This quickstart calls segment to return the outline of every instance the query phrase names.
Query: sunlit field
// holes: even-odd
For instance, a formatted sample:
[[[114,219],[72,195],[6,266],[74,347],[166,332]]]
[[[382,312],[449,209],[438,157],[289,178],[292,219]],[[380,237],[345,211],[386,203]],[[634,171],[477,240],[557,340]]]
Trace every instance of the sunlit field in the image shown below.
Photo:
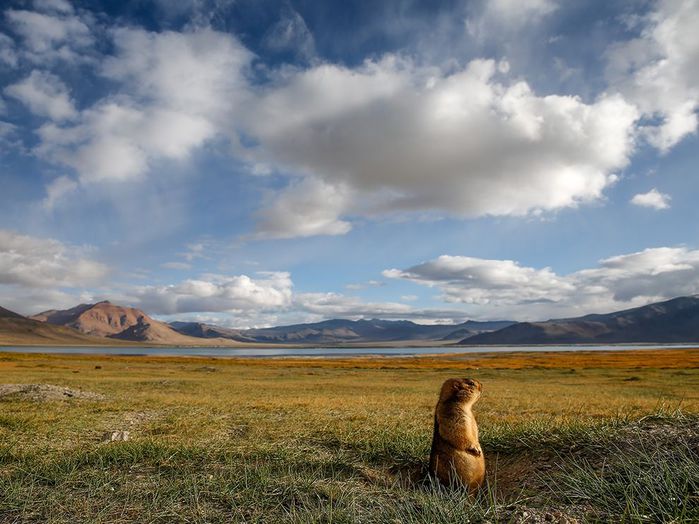
[[[571,521],[688,522],[699,520],[699,349],[603,353],[495,354],[434,357],[318,359],[229,359],[61,356],[0,353],[0,384],[49,384],[97,394],[86,398],[58,394],[0,393],[0,522],[451,522],[458,520],[505,522]],[[435,486],[426,476],[434,406],[441,381],[454,376],[477,377],[484,385],[484,395],[475,408],[489,471],[489,483],[477,498]],[[113,431],[129,431],[127,442],[102,442],[103,434]]]

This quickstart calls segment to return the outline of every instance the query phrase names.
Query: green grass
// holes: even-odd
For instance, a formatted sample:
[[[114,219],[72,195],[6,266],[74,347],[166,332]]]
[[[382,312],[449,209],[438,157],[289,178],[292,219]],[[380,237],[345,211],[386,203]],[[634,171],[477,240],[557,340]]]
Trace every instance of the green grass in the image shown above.
[[[476,409],[489,472],[487,485],[476,498],[435,485],[425,476],[431,436],[432,411],[440,382],[446,377],[464,375],[461,362],[427,361],[382,359],[380,368],[368,361],[319,362],[315,360],[262,362],[91,357],[44,357],[15,355],[0,361],[0,372],[7,383],[50,383],[103,393],[105,401],[79,400],[32,402],[18,398],[0,400],[0,522],[96,523],[313,522],[332,523],[522,522],[525,517],[554,520],[566,515],[582,522],[699,522],[699,370],[691,365],[683,369],[675,354],[672,370],[662,356],[615,358],[613,366],[580,367],[571,374],[569,356],[551,356],[547,367],[507,368],[508,358],[482,360],[468,373],[483,380],[486,393]],[[127,442],[100,443],[103,430],[129,429],[133,439]],[[204,364],[216,368],[215,372],[200,371]]]
[[[632,428],[633,432],[625,440],[609,442],[603,454],[600,450],[592,455],[598,464],[594,465],[588,458],[576,460],[565,465],[561,474],[549,477],[552,497],[561,498],[571,503],[584,503],[599,508],[599,513],[626,522],[699,522],[699,418],[676,414],[656,416],[655,424]],[[660,434],[651,430],[664,427],[665,431]]]
[[[301,446],[210,447],[162,443],[155,439],[92,446],[56,454],[47,449],[19,450],[11,443],[0,445],[0,513],[4,522],[325,522],[400,522],[509,521],[516,518],[517,505],[544,512],[546,508],[563,508],[588,521],[665,522],[696,522],[699,517],[699,459],[696,446],[697,432],[668,439],[665,433],[649,439],[632,422],[618,421],[592,428],[573,426],[555,428],[547,443],[540,442],[541,424],[502,429],[496,441],[482,440],[490,461],[522,458],[540,447],[556,453],[546,461],[553,466],[544,474],[537,468],[542,464],[534,459],[529,469],[515,472],[517,482],[531,481],[549,489],[528,492],[526,486],[502,493],[498,488],[498,473],[490,477],[490,485],[474,500],[462,492],[443,489],[424,478],[410,478],[424,462],[426,446],[416,444],[410,436],[396,435],[390,444],[382,434],[369,434],[361,441],[320,441]],[[661,417],[650,428],[696,430],[699,419],[681,414]],[[502,444],[505,432],[519,443],[538,443],[498,457],[493,450]],[[501,474],[512,477],[513,472],[505,469]],[[569,454],[574,443],[577,453]]]

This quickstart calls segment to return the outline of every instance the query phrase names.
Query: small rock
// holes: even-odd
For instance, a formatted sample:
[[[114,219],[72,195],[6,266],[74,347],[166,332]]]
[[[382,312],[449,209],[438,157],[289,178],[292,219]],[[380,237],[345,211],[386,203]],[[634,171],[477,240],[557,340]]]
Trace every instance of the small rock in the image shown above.
[[[103,434],[102,438],[102,442],[113,442],[128,441],[130,438],[130,431],[108,431]]]

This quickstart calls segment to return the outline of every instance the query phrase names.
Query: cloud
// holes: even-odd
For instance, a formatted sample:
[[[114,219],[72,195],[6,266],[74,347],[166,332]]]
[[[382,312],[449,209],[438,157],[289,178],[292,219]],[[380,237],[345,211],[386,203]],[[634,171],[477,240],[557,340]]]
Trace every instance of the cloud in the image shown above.
[[[4,88],[4,93],[18,100],[27,106],[34,114],[47,117],[55,121],[60,121],[74,118],[77,114],[67,88],[59,78],[52,74],[43,71],[33,70],[30,75],[21,81]]]
[[[282,238],[303,237],[319,235],[342,235],[351,230],[351,224],[338,218],[339,214],[346,208],[349,200],[346,190],[341,187],[330,185],[318,180],[309,178],[292,184],[278,195],[271,204],[258,213],[257,238]]]
[[[344,287],[351,290],[359,290],[369,288],[374,288],[383,287],[387,284],[385,282],[376,280],[367,280],[369,281],[348,284]]]
[[[182,33],[168,31],[160,33],[152,33],[141,29],[117,28],[112,33],[117,50],[114,56],[105,61],[103,75],[125,86],[130,93],[137,93],[143,100],[157,103],[175,110],[225,120],[230,116],[228,111],[235,101],[232,97],[241,95],[247,87],[247,81],[243,74],[253,56],[231,35],[206,28]]]
[[[594,99],[537,93],[526,80],[510,72],[509,62],[483,59],[437,68],[394,53],[370,59],[355,67],[315,62],[309,67],[255,68],[255,56],[232,35],[194,24],[182,32],[151,32],[136,28],[114,27],[103,29],[112,54],[93,64],[110,92],[79,112],[74,108],[66,87],[48,74],[36,72],[10,89],[14,92],[24,86],[23,100],[34,111],[56,120],[37,129],[40,142],[34,151],[46,160],[74,169],[78,184],[143,181],[161,162],[184,163],[199,149],[228,139],[233,154],[254,172],[286,175],[290,182],[259,210],[253,238],[286,238],[344,234],[351,230],[353,218],[429,212],[463,218],[490,216],[521,216],[564,209],[600,199],[633,155],[639,130],[664,151],[696,127],[698,41],[694,37],[695,3],[667,1],[642,20],[645,27],[637,39],[614,46],[608,54],[611,89]],[[25,51],[36,55],[95,46],[91,17],[59,0],[38,1],[43,12],[7,10],[9,24],[23,37]],[[554,0],[498,0],[477,5],[474,16],[516,26],[543,19],[559,8]],[[303,48],[312,38],[302,18],[291,8],[269,32],[266,46]],[[198,3],[186,2],[179,6],[189,12]],[[43,82],[28,82],[35,75],[42,75]]]
[[[470,45],[474,43],[484,46],[500,48],[508,56],[518,55],[527,39],[541,38],[541,34],[531,32],[540,29],[540,23],[544,21],[558,9],[558,0],[485,0],[483,1],[469,2],[466,9],[467,15],[464,21],[464,33],[470,37]]]
[[[586,269],[566,275],[558,275],[549,268],[538,269],[522,266],[515,261],[486,259],[458,256],[443,256],[404,270],[390,269],[383,272],[386,278],[400,278],[439,289],[442,301],[469,304],[472,313],[481,318],[509,317],[521,320],[540,320],[551,317],[575,316],[595,312],[606,312],[643,305],[660,300],[699,293],[699,249],[661,247],[603,259],[596,268]]]
[[[82,182],[124,181],[137,180],[147,174],[150,164],[158,159],[184,160],[192,149],[203,144],[213,133],[211,126],[204,118],[163,108],[143,108],[124,100],[106,102],[82,112],[78,124],[71,127],[63,127],[53,124],[44,125],[38,132],[42,142],[38,150],[43,156],[75,168]]]
[[[365,302],[359,298],[336,293],[302,293],[295,296],[294,301],[294,309],[300,311],[309,313],[315,316],[314,320],[331,318],[366,319],[376,318],[387,319],[409,319],[419,321],[423,323],[446,322],[462,322],[465,318],[465,312],[452,309],[417,309],[406,304],[395,302]]]
[[[186,245],[186,251],[177,255],[182,257],[189,262],[193,261],[194,259],[201,258],[207,258],[205,254],[207,251],[207,247],[204,243],[201,242],[197,243],[191,243]]]
[[[263,39],[263,45],[268,49],[274,52],[288,52],[302,59],[308,60],[313,58],[316,54],[315,41],[302,16],[288,4],[282,9],[279,20],[268,29]]]
[[[291,304],[293,285],[289,273],[283,272],[258,273],[259,278],[252,278],[246,275],[225,276],[221,275],[205,275],[199,279],[189,279],[177,284],[164,286],[144,286],[133,289],[129,294],[131,303],[154,314],[167,315],[178,313],[205,312],[228,312],[251,311],[260,312],[284,308]]]
[[[0,32],[0,63],[2,63],[13,68],[17,66],[18,60],[17,51],[13,40],[8,36]]]
[[[161,264],[161,267],[165,269],[182,270],[187,270],[192,268],[191,264],[182,262],[169,262]]]
[[[216,136],[231,118],[241,74],[240,69],[246,67],[251,56],[233,37],[207,29],[191,33],[151,33],[138,29],[117,29],[113,31],[116,55],[104,61],[102,75],[118,83],[123,92],[106,97],[80,113],[77,123],[71,126],[43,125],[38,132],[42,142],[37,150],[42,156],[74,168],[78,172],[81,182],[132,181],[145,177],[153,163],[159,160],[184,161],[191,152]]]
[[[671,198],[668,194],[660,193],[655,187],[646,193],[641,193],[634,195],[630,202],[635,205],[657,209],[658,210],[670,208],[670,202]]]
[[[405,270],[392,269],[383,271],[383,275],[388,278],[401,278],[432,287],[438,287],[443,293],[442,299],[448,302],[457,302],[482,305],[500,302],[508,304],[533,301],[544,297],[548,300],[565,298],[573,289],[572,285],[556,275],[550,268],[536,269],[521,266],[517,262],[509,260],[493,260],[470,257],[445,255]]]
[[[647,249],[639,252],[611,257],[601,261],[599,268],[583,270],[571,275],[578,281],[578,288],[587,293],[595,293],[603,289],[617,303],[626,303],[639,299],[643,302],[651,302],[656,300],[699,293],[699,250],[693,250],[683,247],[676,248],[662,247]]]
[[[479,5],[480,11],[477,15],[469,17],[466,22],[467,29],[472,36],[479,37],[485,37],[487,32],[496,29],[508,29],[512,30],[539,20],[551,14],[558,9],[558,2],[554,0],[488,0]]]
[[[54,12],[70,14],[74,12],[72,5],[68,1],[64,0],[34,0],[33,4],[35,9],[39,11],[47,12]]]
[[[257,154],[282,169],[305,176],[319,187],[334,188],[352,197],[350,201],[330,207],[323,214],[323,223],[335,224],[343,212],[371,214],[399,211],[437,211],[463,217],[490,215],[517,215],[569,207],[600,198],[605,187],[615,180],[614,173],[626,165],[633,150],[633,126],[637,116],[636,110],[619,96],[603,97],[590,105],[573,96],[537,96],[525,82],[500,83],[497,63],[491,60],[474,60],[464,69],[446,75],[390,56],[354,69],[326,64],[303,71],[266,93],[254,107],[256,119],[251,124],[251,134],[260,141]],[[312,217],[314,206],[299,210]],[[295,208],[291,219],[297,220],[298,212]]]
[[[641,20],[643,25],[639,37],[613,46],[609,49],[607,76],[612,87],[619,90],[627,99],[637,105],[650,122],[644,125],[644,131],[650,143],[665,153],[686,136],[695,133],[697,128],[697,109],[699,105],[699,33],[695,30],[699,25],[699,3],[692,0],[661,0],[655,5],[655,9]]]
[[[54,289],[21,288],[21,292],[18,292],[17,286],[0,284],[0,296],[2,296],[2,307],[23,315],[31,315],[51,309],[66,309],[82,303],[92,303],[97,301],[95,297],[89,292],[70,292]]]
[[[46,188],[47,195],[42,202],[42,206],[44,210],[49,211],[53,210],[63,200],[77,191],[79,187],[78,183],[68,176],[60,176],[52,181]]]
[[[280,71],[270,84],[253,89],[244,73],[253,56],[232,37],[206,28],[188,33],[151,33],[136,29],[113,30],[117,52],[103,63],[102,74],[118,84],[122,92],[105,98],[81,112],[74,125],[45,124],[38,131],[42,142],[36,151],[45,158],[75,168],[82,183],[140,180],[157,160],[183,161],[196,149],[217,137],[231,137],[237,154],[251,165],[266,165],[293,176],[292,182],[259,212],[255,237],[268,238],[346,234],[352,227],[346,216],[432,211],[462,217],[522,215],[576,206],[599,198],[631,156],[636,110],[619,96],[604,96],[589,104],[573,96],[537,96],[525,81],[507,82],[507,63],[476,59],[463,68],[445,72],[390,55],[354,68],[323,64],[303,70]],[[246,146],[237,143],[239,135],[247,136]]]
[[[5,16],[12,30],[21,37],[24,43],[22,50],[22,56],[35,63],[43,63],[61,60],[71,63],[76,62],[84,62],[89,60],[90,50],[95,41],[89,26],[91,22],[89,15],[82,17],[74,15],[71,11],[56,9],[61,2],[39,2],[46,7],[50,4],[54,5],[53,12],[44,13],[33,11],[11,9],[4,12]]]
[[[87,257],[86,249],[64,244],[56,240],[32,237],[5,230],[0,230],[0,284],[19,286],[25,288],[82,288],[101,281],[109,273],[106,266]]]
[[[179,318],[194,318],[219,313],[220,323],[239,327],[269,325],[276,323],[312,322],[330,318],[364,318],[411,319],[426,323],[463,321],[465,313],[456,309],[420,309],[398,302],[366,302],[359,298],[338,293],[294,293],[291,275],[286,272],[259,272],[255,276],[241,275],[202,275],[196,279],[188,279],[176,284],[157,286],[152,285],[131,287],[118,299],[156,315],[170,316],[175,315]]]

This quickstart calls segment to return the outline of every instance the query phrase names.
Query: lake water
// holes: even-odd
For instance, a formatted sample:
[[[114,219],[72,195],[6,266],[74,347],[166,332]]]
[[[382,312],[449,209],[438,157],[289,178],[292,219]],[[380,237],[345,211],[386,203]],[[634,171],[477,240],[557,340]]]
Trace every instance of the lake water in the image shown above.
[[[336,357],[377,355],[378,356],[404,356],[434,354],[454,354],[510,352],[613,351],[647,349],[678,349],[699,347],[698,344],[646,344],[590,345],[530,346],[498,346],[420,347],[386,348],[381,347],[305,348],[227,348],[205,347],[159,347],[155,348],[131,347],[26,347],[19,346],[0,347],[0,352],[75,354],[110,355],[175,356],[238,357],[252,357],[261,358],[294,356],[299,357]]]

